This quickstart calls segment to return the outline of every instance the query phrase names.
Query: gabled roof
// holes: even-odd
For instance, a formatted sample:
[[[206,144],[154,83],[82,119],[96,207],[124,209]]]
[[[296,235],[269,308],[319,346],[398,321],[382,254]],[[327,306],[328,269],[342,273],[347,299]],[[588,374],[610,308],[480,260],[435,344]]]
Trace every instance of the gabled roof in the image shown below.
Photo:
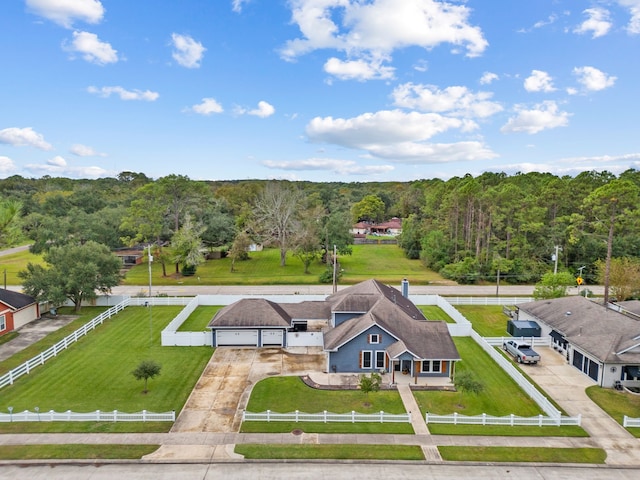
[[[0,302],[5,304],[14,310],[19,310],[23,308],[36,303],[36,300],[31,296],[5,289],[0,288]]]
[[[291,318],[281,306],[276,303],[263,299],[243,299],[219,310],[208,325],[208,328],[229,327],[291,327]]]
[[[283,303],[279,304],[292,320],[327,320],[331,317],[330,305],[324,301],[304,301],[299,303]]]
[[[571,296],[556,299],[536,301],[518,305],[519,309],[535,317],[563,335],[571,343],[605,363],[640,363],[640,352],[638,336],[640,335],[640,322],[595,302],[580,296]]]

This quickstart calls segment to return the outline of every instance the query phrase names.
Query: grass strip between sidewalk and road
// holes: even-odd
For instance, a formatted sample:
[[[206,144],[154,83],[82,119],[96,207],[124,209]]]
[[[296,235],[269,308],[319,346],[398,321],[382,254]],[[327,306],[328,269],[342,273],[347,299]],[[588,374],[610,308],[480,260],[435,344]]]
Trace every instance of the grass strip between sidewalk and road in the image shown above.
[[[472,447],[466,446],[442,446],[437,447],[443,460],[452,461],[505,462],[564,463],[599,464],[604,464],[606,457],[606,451],[596,448],[562,448],[540,447],[486,447],[476,446]]]
[[[40,445],[4,445],[0,450],[0,460],[65,460],[69,459],[78,460],[93,459],[97,460],[118,459],[139,459],[153,452],[159,448],[159,445],[136,445],[114,444],[99,445],[97,444],[62,444],[58,445],[52,444],[42,444]]]
[[[235,446],[235,453],[244,455],[245,459],[275,459],[279,460],[290,459],[322,459],[345,460],[384,460],[407,461],[424,461],[424,456],[419,446],[390,445],[333,444],[295,445],[269,444],[244,444]]]

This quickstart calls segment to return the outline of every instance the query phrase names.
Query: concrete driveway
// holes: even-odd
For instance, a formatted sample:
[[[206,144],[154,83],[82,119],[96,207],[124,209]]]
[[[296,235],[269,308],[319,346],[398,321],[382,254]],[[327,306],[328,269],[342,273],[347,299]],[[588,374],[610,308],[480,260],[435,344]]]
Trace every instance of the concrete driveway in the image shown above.
[[[606,463],[616,465],[640,465],[640,440],[634,437],[590,399],[585,392],[585,388],[597,384],[592,379],[567,363],[565,356],[548,347],[536,348],[542,358],[541,362],[534,366],[525,365],[521,368],[552,398],[571,416],[582,415],[582,426],[601,448],[605,449],[607,453]]]
[[[320,349],[302,349],[289,351],[279,348],[242,348],[218,347],[214,353],[173,427],[171,432],[237,432],[240,426],[242,411],[246,405],[253,385],[263,378],[281,375],[303,375],[315,371],[322,371],[325,367],[325,358]]]

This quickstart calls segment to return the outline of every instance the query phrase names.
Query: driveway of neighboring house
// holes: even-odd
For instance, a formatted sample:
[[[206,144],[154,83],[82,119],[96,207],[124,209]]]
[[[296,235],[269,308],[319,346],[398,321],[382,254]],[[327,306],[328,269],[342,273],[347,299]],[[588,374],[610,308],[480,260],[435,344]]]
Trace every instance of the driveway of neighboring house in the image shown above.
[[[55,331],[71,322],[78,317],[71,315],[61,315],[54,317],[42,317],[27,324],[16,330],[20,334],[0,347],[0,361],[4,361],[13,355],[26,348]]]
[[[292,351],[276,348],[241,348],[219,347],[215,351],[173,427],[171,432],[237,432],[240,426],[243,410],[246,406],[253,385],[263,378],[280,375],[304,375],[314,371],[322,371],[325,367],[325,357],[319,349],[303,349]]]
[[[630,464],[636,465],[640,464],[640,441],[628,432],[624,428],[593,402],[589,398],[585,392],[586,388],[596,384],[593,380],[568,363],[565,356],[548,347],[536,347],[542,358],[541,362],[534,366],[523,366],[522,370],[527,373],[569,416],[582,415],[582,426],[589,434],[607,453],[606,463],[619,465]]]

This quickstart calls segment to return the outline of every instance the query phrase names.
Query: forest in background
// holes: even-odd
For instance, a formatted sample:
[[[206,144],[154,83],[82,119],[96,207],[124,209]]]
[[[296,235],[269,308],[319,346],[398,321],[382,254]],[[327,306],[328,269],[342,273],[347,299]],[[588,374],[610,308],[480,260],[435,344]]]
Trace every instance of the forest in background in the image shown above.
[[[33,179],[14,176],[0,180],[0,244],[7,246],[28,240],[34,253],[43,253],[56,246],[93,241],[113,249],[139,244],[168,245],[166,263],[184,269],[195,259],[186,258],[204,247],[237,256],[240,261],[249,243],[258,242],[280,248],[284,258],[289,252],[308,262],[326,261],[334,245],[347,254],[352,240],[347,230],[358,221],[382,221],[395,216],[403,219],[403,232],[397,242],[409,258],[421,259],[426,267],[460,283],[496,282],[497,276],[506,283],[534,284],[553,268],[575,275],[579,273],[590,283],[596,283],[599,265],[610,251],[611,257],[636,262],[640,253],[640,217],[638,211],[640,172],[631,168],[618,176],[605,171],[584,172],[574,177],[537,172],[509,176],[503,173],[404,182],[326,183],[255,180],[221,181],[196,181],[177,174],[154,180],[142,173],[122,172],[116,177],[91,180],[47,177]]]

